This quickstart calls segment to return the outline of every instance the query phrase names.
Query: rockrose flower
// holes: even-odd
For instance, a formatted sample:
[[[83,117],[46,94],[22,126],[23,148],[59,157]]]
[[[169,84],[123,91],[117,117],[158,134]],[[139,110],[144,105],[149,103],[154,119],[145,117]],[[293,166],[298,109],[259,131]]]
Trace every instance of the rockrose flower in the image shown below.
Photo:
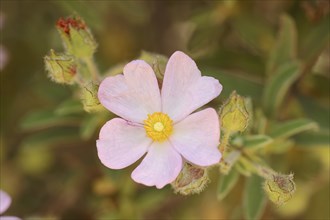
[[[9,207],[11,203],[11,197],[5,192],[1,190],[0,191],[0,215],[6,211]],[[0,216],[0,220],[20,220],[20,218],[12,216]]]
[[[124,67],[123,74],[110,77],[103,80],[99,88],[98,97],[102,105],[109,110],[122,118],[115,118],[107,122],[101,129],[97,143],[98,157],[105,166],[112,169],[122,169],[134,163],[146,154],[142,161],[131,174],[133,180],[148,186],[154,186],[161,188],[175,180],[181,170],[184,161],[200,166],[209,166],[219,162],[221,155],[217,148],[220,136],[220,132],[218,116],[215,110],[210,108],[195,112],[198,108],[209,102],[220,94],[222,87],[218,80],[211,77],[202,76],[194,61],[184,53],[177,51],[170,58],[166,67],[162,88],[159,89],[157,80],[153,70],[145,61],[139,60],[132,61]]]

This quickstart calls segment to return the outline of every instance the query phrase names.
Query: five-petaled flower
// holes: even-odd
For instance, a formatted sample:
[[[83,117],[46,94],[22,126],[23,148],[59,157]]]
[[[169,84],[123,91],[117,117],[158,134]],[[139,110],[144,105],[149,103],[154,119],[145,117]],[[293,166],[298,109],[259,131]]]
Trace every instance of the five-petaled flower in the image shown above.
[[[5,192],[0,189],[0,215],[6,211],[9,207],[11,203],[11,197]],[[13,216],[0,216],[0,220],[20,220],[20,218]]]
[[[214,109],[209,108],[193,113],[197,109],[209,102],[220,94],[222,87],[218,80],[211,77],[202,76],[194,61],[184,53],[177,51],[170,58],[167,64],[162,87],[160,92],[154,71],[145,61],[139,60],[132,61],[124,67],[123,74],[106,78],[102,82],[99,88],[98,97],[102,105],[117,115],[123,118],[115,118],[107,122],[101,129],[97,144],[98,156],[103,164],[112,169],[121,169],[131,165],[147,153],[139,166],[132,172],[131,176],[134,181],[150,186],[161,188],[175,180],[181,170],[184,161],[203,167],[218,163],[221,158],[221,154],[218,149],[220,134],[218,115]]]

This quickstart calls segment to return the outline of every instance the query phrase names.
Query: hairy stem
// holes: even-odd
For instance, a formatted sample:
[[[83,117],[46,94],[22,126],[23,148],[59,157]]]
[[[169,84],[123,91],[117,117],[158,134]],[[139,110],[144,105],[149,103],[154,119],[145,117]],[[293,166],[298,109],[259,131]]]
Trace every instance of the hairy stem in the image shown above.
[[[93,81],[98,82],[100,81],[100,77],[99,72],[92,57],[86,57],[88,58],[84,58],[83,60],[86,64],[89,71],[93,80]]]

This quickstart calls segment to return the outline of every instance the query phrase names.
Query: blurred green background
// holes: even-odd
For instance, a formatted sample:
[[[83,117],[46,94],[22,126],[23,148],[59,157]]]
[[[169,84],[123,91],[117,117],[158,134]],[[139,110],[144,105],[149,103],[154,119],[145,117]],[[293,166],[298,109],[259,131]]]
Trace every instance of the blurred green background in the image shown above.
[[[212,182],[201,194],[186,197],[174,194],[170,186],[160,190],[139,185],[131,181],[130,174],[135,165],[124,170],[115,171],[104,168],[97,156],[95,142],[101,125],[111,117],[108,113],[97,117],[83,112],[77,92],[70,87],[56,84],[49,80],[44,69],[43,58],[51,48],[63,52],[60,38],[55,27],[56,19],[77,13],[84,19],[91,29],[99,45],[95,60],[102,73],[119,64],[125,63],[140,56],[142,50],[170,56],[175,50],[182,50],[194,58],[203,74],[218,78],[224,87],[224,91],[211,105],[217,109],[234,89],[241,95],[251,97],[255,106],[262,106],[262,94],[267,84],[273,59],[298,59],[302,67],[300,73],[290,85],[285,101],[272,120],[282,121],[293,118],[306,117],[318,123],[320,129],[314,133],[305,133],[291,138],[288,148],[265,156],[267,161],[275,170],[285,173],[294,172],[297,189],[292,200],[280,208],[268,202],[262,219],[329,219],[330,196],[329,185],[329,91],[330,76],[329,11],[329,2],[319,0],[213,1],[29,1],[1,0],[1,46],[5,48],[8,61],[1,71],[1,165],[0,188],[8,192],[13,198],[13,204],[6,214],[29,219],[243,219],[244,178],[240,177],[239,182],[224,200],[218,202],[216,194],[219,173],[215,168],[210,174]]]

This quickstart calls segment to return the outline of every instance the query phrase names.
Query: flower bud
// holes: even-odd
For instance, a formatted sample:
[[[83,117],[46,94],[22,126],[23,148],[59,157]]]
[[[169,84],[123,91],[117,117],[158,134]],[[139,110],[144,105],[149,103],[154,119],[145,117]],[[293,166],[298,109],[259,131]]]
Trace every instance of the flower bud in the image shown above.
[[[186,162],[182,170],[174,182],[172,182],[172,186],[175,192],[175,193],[179,193],[183,195],[189,195],[199,193],[205,188],[209,181],[209,180],[207,173],[207,169],[203,168],[196,167],[187,163]]]
[[[246,108],[244,98],[239,95],[234,91],[226,102],[222,107],[219,114],[220,116],[222,130],[223,128],[227,133],[242,132],[245,130],[249,123],[249,114]]]
[[[64,54],[56,54],[54,50],[50,50],[50,54],[49,56],[45,56],[44,60],[46,69],[48,72],[49,77],[54,81],[61,84],[73,84],[76,74],[77,71],[77,67],[76,62],[73,56],[68,55]]]
[[[142,51],[141,55],[140,55],[139,59],[146,61],[153,69],[158,79],[163,79],[163,78],[165,71],[166,66],[168,59],[166,56],[154,53],[151,53],[146,51]]]
[[[98,96],[98,91],[99,85],[95,84],[92,82],[82,88],[82,101],[84,108],[84,110],[90,113],[94,112],[98,112],[104,110],[104,108],[99,101]]]
[[[89,29],[84,22],[80,17],[77,16],[72,18],[70,17],[65,19],[61,18],[57,21],[56,26],[60,34],[64,44],[67,53],[71,54],[79,58],[91,57],[94,53],[97,47],[97,45]]]
[[[291,199],[293,194],[295,191],[295,184],[293,180],[293,174],[285,175],[279,174],[275,174],[271,177],[273,178],[266,179],[266,180],[264,184],[264,189],[268,196],[270,200],[279,206],[284,204],[286,202]]]

